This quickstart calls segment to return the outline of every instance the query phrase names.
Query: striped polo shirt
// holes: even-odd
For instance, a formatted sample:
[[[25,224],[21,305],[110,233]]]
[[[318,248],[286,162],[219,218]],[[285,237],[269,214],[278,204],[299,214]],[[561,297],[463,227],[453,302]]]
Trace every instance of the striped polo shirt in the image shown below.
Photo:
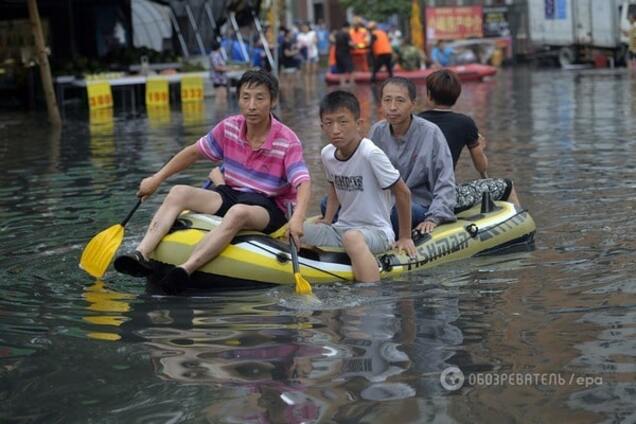
[[[246,138],[246,124],[244,116],[236,115],[227,118],[216,125],[209,133],[198,140],[197,147],[200,154],[214,162],[223,161],[224,174],[226,185],[238,191],[260,193],[268,197],[272,197],[279,208],[285,213],[287,203],[296,201],[296,186],[311,179],[303,157],[303,149],[299,139],[293,131],[271,116],[271,127],[266,140],[258,150],[253,150]]]

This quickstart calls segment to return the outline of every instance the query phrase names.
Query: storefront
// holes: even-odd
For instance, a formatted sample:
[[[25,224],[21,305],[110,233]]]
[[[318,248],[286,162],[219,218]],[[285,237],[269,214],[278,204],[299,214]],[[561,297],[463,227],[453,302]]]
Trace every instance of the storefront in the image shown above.
[[[86,73],[95,72],[103,68],[103,58],[117,49],[129,47],[132,42],[130,0],[103,0],[99,1],[79,0],[56,1],[52,0],[39,0],[38,4],[46,46],[49,51],[49,61],[54,75]],[[9,107],[25,107],[32,108],[41,101],[34,42],[26,2],[0,2],[0,99],[0,106]]]
[[[481,63],[492,63],[498,65],[504,60],[512,58],[512,41],[509,23],[509,7],[505,5],[493,6],[485,6],[481,4],[475,4],[466,6],[430,6],[426,8],[426,39],[429,50],[440,41],[444,41],[449,45],[461,52],[466,58],[462,60],[468,63],[471,59]]]

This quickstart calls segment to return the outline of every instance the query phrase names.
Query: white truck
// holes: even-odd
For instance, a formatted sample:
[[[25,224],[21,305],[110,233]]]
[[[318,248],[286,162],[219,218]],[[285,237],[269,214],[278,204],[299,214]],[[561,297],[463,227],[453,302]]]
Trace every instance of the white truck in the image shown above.
[[[630,28],[629,16],[636,15],[636,0],[528,0],[530,39],[533,45],[555,55],[562,66],[566,66],[579,62],[591,61],[596,53],[601,52],[613,59],[618,64],[626,62],[628,40],[625,32]]]

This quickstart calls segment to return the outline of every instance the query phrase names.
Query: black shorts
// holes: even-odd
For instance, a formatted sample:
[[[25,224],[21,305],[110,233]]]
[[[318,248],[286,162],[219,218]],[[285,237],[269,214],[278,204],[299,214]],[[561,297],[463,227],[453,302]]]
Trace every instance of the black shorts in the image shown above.
[[[260,206],[267,210],[270,218],[267,226],[262,231],[265,233],[272,233],[288,222],[285,215],[272,199],[260,193],[246,192],[242,192],[234,189],[226,185],[219,185],[210,189],[220,194],[222,199],[222,205],[216,213],[216,215],[223,217],[231,207],[237,204],[243,204],[247,205]]]

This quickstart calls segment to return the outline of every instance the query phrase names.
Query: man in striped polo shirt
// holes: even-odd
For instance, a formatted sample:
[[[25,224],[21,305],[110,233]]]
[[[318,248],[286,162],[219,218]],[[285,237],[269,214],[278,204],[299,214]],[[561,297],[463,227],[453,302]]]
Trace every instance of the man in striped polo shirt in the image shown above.
[[[288,202],[296,203],[295,211],[289,221],[289,234],[299,243],[303,230],[303,224],[310,196],[310,176],[303,158],[302,145],[294,132],[273,117],[271,111],[278,97],[278,81],[263,70],[245,72],[237,86],[240,115],[228,117],[219,123],[206,135],[180,152],[155,174],[141,181],[137,195],[145,199],[153,193],[166,178],[185,169],[201,158],[223,163],[225,184],[210,190],[181,185],[174,186],[153,218],[143,239],[135,251],[118,257],[114,264],[117,271],[138,277],[149,275],[151,268],[147,258],[184,209],[223,216],[222,223],[203,238],[186,261],[173,269],[159,283],[168,293],[177,293],[188,283],[190,274],[218,255],[240,230],[254,230],[271,233],[286,223],[285,212]]]

